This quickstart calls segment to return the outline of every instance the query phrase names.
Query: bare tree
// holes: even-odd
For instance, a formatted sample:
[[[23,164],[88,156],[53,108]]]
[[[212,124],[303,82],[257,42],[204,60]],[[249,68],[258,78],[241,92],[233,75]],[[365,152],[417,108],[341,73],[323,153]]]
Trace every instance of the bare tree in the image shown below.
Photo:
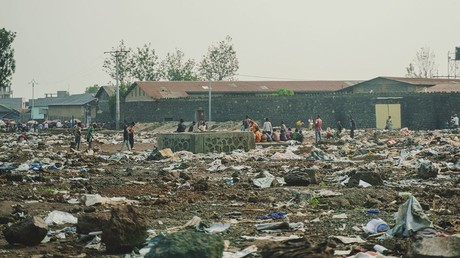
[[[406,69],[406,77],[415,78],[432,78],[437,70],[438,65],[435,62],[435,54],[429,47],[423,47],[417,51],[416,56]]]

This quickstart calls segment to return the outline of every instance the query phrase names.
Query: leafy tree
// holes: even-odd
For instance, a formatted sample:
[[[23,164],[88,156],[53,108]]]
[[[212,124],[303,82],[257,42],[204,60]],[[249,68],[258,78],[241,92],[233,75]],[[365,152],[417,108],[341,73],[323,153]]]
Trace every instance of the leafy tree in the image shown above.
[[[137,48],[137,52],[132,55],[130,61],[131,70],[130,71],[133,78],[140,81],[157,81],[160,79],[161,75],[158,58],[156,54],[154,49],[150,49],[150,44],[145,46],[142,48]]]
[[[15,32],[8,31],[3,27],[0,31],[0,88],[6,88],[11,86],[11,79],[16,67],[14,57],[14,50],[12,47],[12,42],[14,41],[16,34]]]
[[[294,91],[282,88],[278,89],[277,88],[275,95],[280,96],[292,96],[294,95]]]
[[[95,85],[86,87],[85,92],[86,93],[97,93],[100,87],[96,84]]]
[[[168,53],[164,59],[161,64],[162,75],[163,79],[171,81],[194,81],[198,80],[198,76],[195,71],[196,67],[196,62],[192,59],[184,60],[184,53],[180,50],[176,49],[176,53]]]
[[[435,62],[435,56],[434,52],[430,50],[431,49],[427,47],[423,47],[417,51],[416,56],[413,61],[413,63],[410,63],[408,67],[406,67],[406,77],[415,78],[430,78],[434,76],[437,69],[437,66]]]
[[[132,80],[131,75],[131,64],[130,60],[132,59],[131,55],[131,49],[126,47],[124,42],[125,41],[121,40],[119,46],[116,48],[112,48],[113,51],[126,51],[128,52],[123,52],[111,53],[110,57],[106,58],[103,65],[104,70],[115,80],[117,79],[117,72],[116,61],[118,56],[118,78],[121,84],[128,83]]]
[[[205,79],[215,81],[220,81],[226,79],[233,80],[236,73],[239,68],[238,60],[236,56],[236,52],[233,46],[231,37],[227,36],[225,40],[218,43],[217,45],[209,47],[207,55],[203,56],[203,59],[200,64],[199,69],[200,73]]]

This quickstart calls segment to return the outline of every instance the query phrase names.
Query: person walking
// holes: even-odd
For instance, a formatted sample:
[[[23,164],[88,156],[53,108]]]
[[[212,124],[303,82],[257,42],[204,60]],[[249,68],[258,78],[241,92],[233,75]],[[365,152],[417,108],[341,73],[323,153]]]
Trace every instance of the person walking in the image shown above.
[[[121,153],[123,150],[124,146],[127,146],[128,150],[131,151],[131,145],[129,141],[129,133],[128,129],[129,127],[127,123],[125,122],[123,129],[123,142],[120,151]]]
[[[353,140],[354,136],[354,132],[356,129],[356,123],[352,116],[350,114],[350,136]]]
[[[320,115],[318,115],[315,121],[315,143],[317,143],[322,139],[321,135],[322,129],[322,123],[323,123],[321,118]]]

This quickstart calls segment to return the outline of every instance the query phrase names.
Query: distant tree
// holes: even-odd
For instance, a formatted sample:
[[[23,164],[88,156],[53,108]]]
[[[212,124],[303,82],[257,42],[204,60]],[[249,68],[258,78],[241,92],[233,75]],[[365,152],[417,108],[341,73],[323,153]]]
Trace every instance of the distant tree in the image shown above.
[[[131,49],[125,46],[124,40],[121,40],[119,46],[111,49],[114,51],[130,51],[128,52],[111,53],[104,61],[103,68],[107,72],[109,76],[115,80],[117,79],[117,73],[116,60],[118,55],[118,78],[121,83],[119,84],[128,84],[132,81],[131,74],[131,61],[132,57]]]
[[[156,54],[154,49],[150,49],[150,43],[142,48],[137,48],[137,52],[131,55],[130,63],[131,69],[130,68],[131,77],[136,80],[143,81],[157,81],[161,78],[160,64],[158,60],[158,56]]]
[[[416,56],[413,61],[406,69],[406,77],[415,78],[430,78],[434,76],[436,72],[437,68],[435,61],[435,56],[434,52],[430,50],[431,49],[427,47],[423,47],[417,51]]]
[[[176,52],[172,53],[168,53],[163,61],[162,60],[161,66],[162,74],[162,78],[169,81],[194,81],[198,80],[198,76],[196,72],[196,64],[193,59],[189,59],[185,60],[184,57],[184,53],[180,50],[176,49]]]
[[[97,93],[100,87],[96,84],[95,85],[86,87],[85,92],[86,93]]]
[[[231,37],[227,36],[225,40],[218,43],[217,45],[209,47],[207,55],[203,56],[203,60],[201,62],[199,66],[199,70],[202,76],[207,80],[216,81],[220,81],[226,79],[233,80],[236,73],[239,68],[238,60],[236,56],[236,52],[233,46]]]
[[[6,88],[11,86],[11,79],[16,67],[14,57],[14,49],[12,48],[12,44],[15,38],[16,34],[15,32],[8,31],[3,27],[0,31],[0,88]]]
[[[278,89],[277,88],[275,95],[280,96],[292,96],[294,95],[294,91],[282,88]]]

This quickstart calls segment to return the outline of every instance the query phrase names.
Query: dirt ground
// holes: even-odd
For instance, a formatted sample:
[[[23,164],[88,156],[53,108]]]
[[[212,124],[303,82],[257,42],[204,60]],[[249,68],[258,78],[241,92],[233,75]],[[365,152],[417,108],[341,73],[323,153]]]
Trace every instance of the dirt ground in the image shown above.
[[[67,202],[73,198],[80,199],[86,194],[99,194],[105,197],[123,197],[137,201],[136,205],[148,221],[149,227],[157,233],[183,225],[195,215],[208,223],[233,221],[230,228],[221,234],[225,239],[230,241],[230,250],[238,250],[254,244],[260,249],[273,243],[268,241],[245,240],[241,236],[257,236],[272,235],[276,237],[297,235],[305,238],[314,244],[324,244],[336,250],[370,249],[375,244],[385,245],[395,257],[401,257],[407,252],[414,241],[412,237],[381,240],[362,231],[362,226],[375,217],[386,221],[390,226],[394,225],[393,215],[407,199],[399,193],[409,192],[417,199],[439,233],[451,235],[460,232],[460,176],[459,172],[445,164],[458,162],[460,156],[459,147],[446,139],[458,140],[458,132],[414,132],[410,135],[403,135],[398,131],[391,132],[359,131],[355,140],[346,138],[327,140],[317,147],[329,154],[337,155],[342,159],[333,161],[316,160],[310,157],[314,141],[312,132],[308,132],[306,141],[296,148],[293,153],[303,159],[272,159],[274,154],[285,153],[288,147],[279,145],[269,146],[259,145],[256,150],[242,155],[208,154],[185,158],[158,160],[149,160],[145,158],[155,146],[155,133],[171,130],[171,125],[156,125],[143,127],[139,132],[139,141],[132,152],[125,152],[126,158],[115,160],[107,159],[120,151],[121,143],[112,141],[121,137],[119,132],[100,132],[94,155],[70,150],[68,134],[59,132],[37,134],[35,138],[44,138],[45,147],[33,146],[29,152],[17,147],[2,148],[1,165],[9,163],[19,165],[29,160],[47,158],[64,162],[64,169],[42,169],[21,174],[21,180],[13,180],[10,172],[0,169],[0,211],[1,229],[19,220],[18,210],[29,216],[44,217],[53,210],[65,211],[77,216],[86,213],[110,213],[111,205],[99,205],[88,207],[83,203],[73,204]],[[51,241],[32,247],[8,244],[2,234],[0,238],[0,257],[119,257],[107,254],[103,248],[98,250],[85,247],[87,243],[80,240],[77,233],[67,233],[64,238],[51,237]],[[291,186],[276,184],[262,189],[254,186],[253,179],[267,172],[276,177],[282,177],[291,170],[313,168],[320,169],[321,182],[304,186]],[[441,165],[438,177],[424,180],[417,177],[415,168],[394,165],[401,150],[418,150],[418,155]],[[254,224],[262,223],[256,217],[282,211],[288,213],[289,222],[302,222],[304,226],[302,230],[270,234],[258,232]],[[382,177],[384,184],[370,187],[348,187],[341,184],[337,179],[345,174],[367,169],[376,172]],[[346,245],[331,236],[360,236],[367,243]],[[341,195],[328,197],[313,194],[324,190],[330,190]],[[209,170],[215,160],[220,160],[225,169]],[[51,225],[49,229],[58,230],[75,225]],[[434,157],[422,150],[435,149],[439,152]],[[221,126],[234,131],[238,124],[226,124]],[[339,214],[346,214],[346,218],[332,218]],[[387,139],[394,139],[396,144],[388,144]],[[256,257],[262,256],[259,251],[250,255]],[[5,139],[9,136],[0,133],[0,138]],[[69,180],[72,178],[83,178],[88,180]],[[82,143],[82,150],[86,150],[86,143]],[[377,214],[367,211],[378,210]]]

